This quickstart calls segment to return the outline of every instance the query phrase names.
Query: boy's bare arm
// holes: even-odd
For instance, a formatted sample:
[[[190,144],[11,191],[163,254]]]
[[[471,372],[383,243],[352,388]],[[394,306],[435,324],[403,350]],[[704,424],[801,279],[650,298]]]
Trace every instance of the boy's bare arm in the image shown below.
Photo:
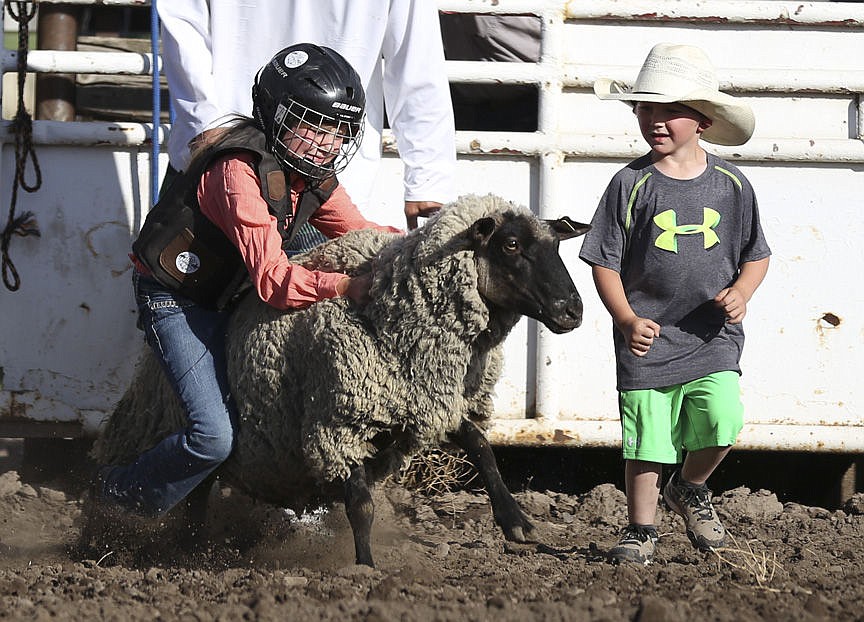
[[[744,319],[747,309],[747,304],[763,280],[767,272],[769,264],[769,257],[763,259],[742,264],[738,278],[731,286],[720,291],[714,299],[716,304],[723,309],[729,323],[734,324],[740,323]]]
[[[614,324],[625,338],[632,353],[637,356],[644,356],[648,351],[653,343],[654,338],[660,335],[660,325],[648,318],[641,318],[635,313],[627,300],[619,273],[613,270],[595,265],[591,269],[597,291],[604,305],[612,317]]]

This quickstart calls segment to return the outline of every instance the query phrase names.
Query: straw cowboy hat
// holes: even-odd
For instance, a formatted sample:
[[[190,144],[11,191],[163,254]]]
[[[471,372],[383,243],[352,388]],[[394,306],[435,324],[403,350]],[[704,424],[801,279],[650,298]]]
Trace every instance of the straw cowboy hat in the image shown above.
[[[627,90],[624,84],[603,77],[594,82],[594,92],[600,99],[623,101],[631,105],[636,102],[681,103],[700,112],[712,121],[712,126],[703,132],[702,139],[720,145],[741,145],[749,140],[755,127],[755,119],[750,107],[731,96],[719,91],[719,83],[712,65],[703,51],[695,46],[661,43],[654,46],[643,63],[632,89]]]

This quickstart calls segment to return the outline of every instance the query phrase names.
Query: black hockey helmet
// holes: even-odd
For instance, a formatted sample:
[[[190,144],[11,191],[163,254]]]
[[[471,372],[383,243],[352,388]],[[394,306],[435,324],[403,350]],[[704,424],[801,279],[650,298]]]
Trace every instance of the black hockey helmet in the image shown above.
[[[343,170],[359,148],[364,126],[365,94],[358,74],[342,56],[330,48],[307,43],[300,43],[281,50],[258,72],[252,88],[253,116],[266,134],[269,148],[283,169],[295,171],[312,183],[319,183]]]

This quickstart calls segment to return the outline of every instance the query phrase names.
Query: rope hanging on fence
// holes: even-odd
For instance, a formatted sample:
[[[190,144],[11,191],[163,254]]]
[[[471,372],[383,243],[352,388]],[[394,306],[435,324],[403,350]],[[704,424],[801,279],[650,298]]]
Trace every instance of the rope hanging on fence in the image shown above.
[[[11,127],[15,135],[15,182],[12,189],[10,207],[6,226],[2,233],[2,243],[0,247],[2,251],[2,275],[5,286],[11,291],[17,291],[20,286],[20,277],[9,255],[9,246],[13,234],[25,237],[30,235],[41,236],[33,213],[28,211],[16,217],[15,210],[19,186],[28,192],[34,192],[41,187],[42,175],[32,142],[32,119],[24,104],[24,87],[26,75],[29,32],[29,23],[35,15],[38,7],[38,0],[5,0],[5,7],[9,15],[18,22],[18,49],[17,62],[18,92],[17,111]],[[35,183],[29,185],[25,179],[26,161],[30,158],[35,174]]]

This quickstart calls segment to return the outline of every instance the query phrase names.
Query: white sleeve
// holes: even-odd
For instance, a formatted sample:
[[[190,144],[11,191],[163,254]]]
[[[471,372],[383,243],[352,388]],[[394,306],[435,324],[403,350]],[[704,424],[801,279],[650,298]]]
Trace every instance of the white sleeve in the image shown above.
[[[167,78],[175,116],[168,139],[168,149],[171,165],[181,171],[188,163],[189,155],[188,142],[228,113],[220,108],[214,79],[211,44],[209,2],[205,0],[158,0],[156,6],[161,24],[163,70]]]
[[[405,200],[448,202],[455,199],[455,167],[456,163],[454,118],[446,70],[437,5],[433,0],[412,0],[408,2],[393,2],[382,49],[384,64],[383,90],[388,117],[404,167]]]

